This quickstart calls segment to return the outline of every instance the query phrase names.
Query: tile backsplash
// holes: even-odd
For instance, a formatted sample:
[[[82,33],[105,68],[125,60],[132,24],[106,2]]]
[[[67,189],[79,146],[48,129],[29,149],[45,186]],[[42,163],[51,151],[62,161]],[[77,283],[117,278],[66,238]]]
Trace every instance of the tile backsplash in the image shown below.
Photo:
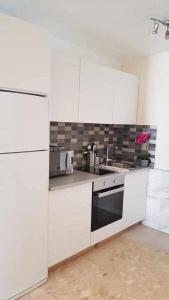
[[[80,169],[84,169],[86,166],[86,159],[83,153],[86,149],[87,143],[95,143],[97,146],[97,153],[100,158],[101,163],[106,161],[106,149],[109,145],[109,156],[114,158],[112,160],[121,161],[135,162],[137,158],[137,155],[145,151],[143,147],[135,144],[135,139],[137,134],[144,131],[151,131],[151,137],[149,147],[149,151],[151,155],[152,167],[154,164],[156,141],[156,135],[157,131],[156,127],[145,125],[116,125],[84,123],[54,122],[50,122],[50,143],[55,143],[59,148],[63,146],[65,150],[74,150],[75,155],[74,164],[75,168]]]

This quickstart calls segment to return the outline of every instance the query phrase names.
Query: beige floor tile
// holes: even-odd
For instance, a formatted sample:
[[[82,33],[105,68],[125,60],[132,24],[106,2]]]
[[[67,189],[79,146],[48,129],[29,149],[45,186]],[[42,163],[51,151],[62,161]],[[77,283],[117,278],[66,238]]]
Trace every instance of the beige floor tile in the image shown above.
[[[119,235],[108,241],[96,248],[66,264],[50,272],[48,282],[24,297],[20,298],[23,300],[116,300],[169,300],[169,235],[162,233],[141,225],[138,225]]]

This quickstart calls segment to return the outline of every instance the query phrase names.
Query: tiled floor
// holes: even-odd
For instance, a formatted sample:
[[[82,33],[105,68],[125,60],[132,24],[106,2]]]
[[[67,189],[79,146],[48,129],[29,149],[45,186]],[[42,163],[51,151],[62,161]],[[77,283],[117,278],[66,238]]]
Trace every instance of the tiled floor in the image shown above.
[[[162,233],[141,225],[134,227],[94,249],[70,262],[49,273],[49,279],[47,283],[26,296],[21,298],[23,300],[116,300],[169,300],[169,235]]]

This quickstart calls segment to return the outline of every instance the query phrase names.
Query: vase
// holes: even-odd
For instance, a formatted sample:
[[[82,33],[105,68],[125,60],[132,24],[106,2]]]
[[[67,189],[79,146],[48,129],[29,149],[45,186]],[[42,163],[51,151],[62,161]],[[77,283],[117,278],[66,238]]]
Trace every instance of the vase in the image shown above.
[[[148,167],[149,163],[149,160],[143,160],[139,159],[138,161],[138,165],[142,167]]]

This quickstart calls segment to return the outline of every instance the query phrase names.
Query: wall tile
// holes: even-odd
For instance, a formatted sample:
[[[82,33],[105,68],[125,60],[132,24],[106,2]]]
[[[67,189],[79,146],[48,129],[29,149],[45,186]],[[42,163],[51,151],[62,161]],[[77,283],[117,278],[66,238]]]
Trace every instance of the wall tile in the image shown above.
[[[151,156],[153,167],[155,155],[156,141],[156,136],[157,130],[155,127],[136,125],[116,125],[83,123],[57,122],[51,122],[50,127],[50,143],[55,143],[60,147],[64,147],[65,150],[75,150],[75,160],[74,164],[77,169],[85,168],[86,164],[86,159],[83,155],[83,153],[86,149],[88,142],[97,144],[97,152],[100,157],[100,162],[105,162],[106,158],[106,149],[108,145],[110,149],[109,153],[113,160],[120,161],[136,162],[137,155],[145,152],[144,148],[140,146],[135,144],[135,139],[137,134],[144,131],[151,131],[151,138],[149,148]]]

